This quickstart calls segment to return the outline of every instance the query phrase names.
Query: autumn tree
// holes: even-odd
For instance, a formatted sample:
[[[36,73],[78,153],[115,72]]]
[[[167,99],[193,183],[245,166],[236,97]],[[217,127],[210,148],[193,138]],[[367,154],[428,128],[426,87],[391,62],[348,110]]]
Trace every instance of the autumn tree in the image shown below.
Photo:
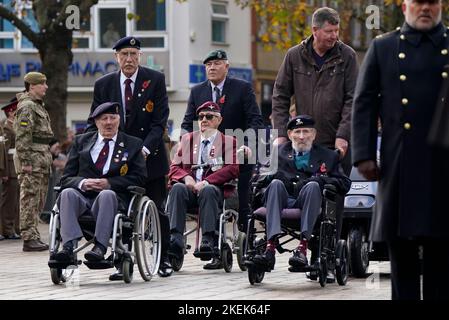
[[[28,0],[17,0],[12,2],[10,7],[5,6],[0,3],[0,17],[9,21],[28,39],[29,39],[38,51],[42,65],[42,71],[47,77],[47,83],[49,87],[45,99],[46,107],[50,115],[55,136],[59,139],[65,139],[66,135],[67,86],[68,82],[68,71],[73,59],[73,55],[71,50],[73,33],[76,29],[71,27],[72,23],[76,25],[76,21],[69,21],[81,17],[90,16],[90,8],[98,2],[98,0],[36,0],[32,1]],[[33,31],[29,25],[22,21],[19,17],[21,13],[27,5],[31,5],[37,22],[39,27],[39,31]]]

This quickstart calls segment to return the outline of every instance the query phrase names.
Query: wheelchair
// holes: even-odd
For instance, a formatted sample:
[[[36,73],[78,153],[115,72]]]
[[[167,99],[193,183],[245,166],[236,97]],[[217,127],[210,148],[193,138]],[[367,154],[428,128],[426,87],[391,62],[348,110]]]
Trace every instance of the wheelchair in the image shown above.
[[[342,286],[346,284],[349,271],[348,250],[346,241],[337,239],[337,202],[343,201],[343,197],[337,193],[336,187],[330,184],[325,184],[323,192],[323,198],[320,214],[315,224],[309,244],[312,255],[310,265],[299,268],[290,267],[289,272],[305,272],[308,278],[315,281],[317,280],[323,288],[326,284],[329,271],[335,274],[337,283]],[[248,275],[248,279],[251,285],[262,282],[266,272],[272,272],[266,266],[262,266],[253,262],[254,257],[265,252],[267,241],[266,237],[265,224],[267,212],[266,208],[260,206],[260,201],[256,201],[255,195],[258,191],[255,182],[252,187],[253,208],[257,208],[252,213],[248,223],[247,236],[247,240],[244,249],[244,262],[247,267]],[[298,242],[301,238],[300,225],[301,209],[283,209],[281,219],[281,233],[278,237],[279,242],[275,248],[279,253],[290,252],[294,251],[282,247],[297,238]],[[262,228],[256,228],[256,220],[262,225]]]
[[[233,253],[236,254],[238,265],[241,271],[246,271],[246,267],[243,258],[243,249],[246,238],[245,234],[238,230],[238,220],[239,214],[237,210],[238,206],[237,193],[228,199],[224,199],[223,206],[223,210],[219,217],[218,226],[218,246],[214,246],[213,252],[201,252],[199,249],[200,238],[201,232],[200,227],[200,216],[196,210],[187,214],[187,219],[195,220],[195,226],[185,230],[183,234],[184,238],[184,254],[183,256],[179,257],[170,254],[169,258],[174,271],[180,271],[184,261],[184,257],[193,246],[187,243],[187,238],[190,234],[195,233],[195,241],[193,255],[203,261],[208,261],[214,258],[218,258],[222,261],[224,270],[228,273],[232,271],[233,263]],[[230,222],[232,225],[232,234],[228,234],[227,226]],[[230,183],[236,186],[236,180]]]
[[[133,195],[126,210],[119,209],[114,221],[110,245],[111,253],[109,257],[101,261],[84,261],[85,265],[90,269],[104,269],[116,267],[121,267],[125,284],[132,282],[134,265],[136,261],[141,276],[144,281],[149,281],[157,272],[159,268],[161,252],[161,235],[159,217],[156,205],[145,194],[145,189],[137,186],[131,186],[126,189]],[[94,243],[95,221],[91,215],[82,215],[78,220],[80,224],[86,243],[74,249],[75,260],[76,266],[72,263],[55,261],[54,257],[61,245],[59,209],[56,202],[51,212],[49,227],[49,236],[50,240],[49,251],[50,258],[48,262],[52,282],[57,285],[68,281],[73,275],[75,270],[82,261],[77,259],[77,253]],[[59,192],[60,188],[55,186],[55,191]]]

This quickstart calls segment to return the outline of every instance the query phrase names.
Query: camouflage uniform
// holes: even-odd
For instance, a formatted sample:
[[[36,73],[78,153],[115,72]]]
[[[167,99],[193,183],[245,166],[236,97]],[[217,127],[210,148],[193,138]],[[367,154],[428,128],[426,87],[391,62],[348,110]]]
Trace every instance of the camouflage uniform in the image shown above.
[[[49,114],[45,109],[42,101],[33,99],[28,92],[17,94],[19,102],[14,124],[14,129],[16,133],[16,153],[14,156],[14,162],[17,173],[20,186],[20,221],[21,235],[23,240],[40,240],[40,235],[37,228],[39,219],[39,215],[43,208],[45,201],[48,186],[48,182],[52,160],[52,156],[49,149],[49,144],[53,137],[53,133],[50,124]],[[22,166],[32,165],[32,174],[22,172]]]
[[[19,187],[13,161],[13,155],[15,152],[15,134],[12,122],[6,119],[2,124],[3,128],[3,134],[2,132],[3,140],[0,135],[0,141],[2,140],[5,147],[5,152],[7,156],[4,166],[0,165],[0,177],[8,177],[8,181],[3,181],[3,185],[0,203],[1,218],[0,221],[0,233],[5,236],[10,236],[16,233],[20,233],[19,226]],[[4,146],[0,146],[1,149]]]

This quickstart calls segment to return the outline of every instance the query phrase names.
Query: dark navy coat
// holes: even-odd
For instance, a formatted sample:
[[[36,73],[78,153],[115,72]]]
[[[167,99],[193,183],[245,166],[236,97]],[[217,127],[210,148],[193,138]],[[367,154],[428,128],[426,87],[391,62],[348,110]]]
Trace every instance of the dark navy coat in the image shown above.
[[[449,42],[446,28],[441,24],[426,33],[414,30],[405,23],[400,29],[381,36],[373,40],[363,62],[359,75],[356,88],[353,108],[352,131],[353,161],[355,165],[362,160],[376,160],[376,148],[378,132],[378,119],[380,119],[382,130],[380,165],[380,177],[375,211],[372,221],[370,238],[375,241],[387,241],[394,240],[398,237],[406,238],[423,236],[432,237],[448,237],[448,215],[443,216],[435,210],[432,204],[433,183],[432,178],[432,167],[434,160],[427,139],[442,81],[447,81],[447,73],[443,73],[443,67],[448,61]]]
[[[139,68],[133,93],[131,116],[124,125],[123,108],[120,108],[121,116],[120,130],[128,134],[141,138],[145,147],[150,151],[146,162],[148,173],[148,177],[150,180],[165,176],[168,172],[168,159],[162,137],[167,124],[169,114],[168,99],[166,91],[165,78],[162,73],[140,66]],[[120,80],[120,70],[106,75],[100,78],[95,82],[94,91],[94,97],[91,109],[91,113],[98,105],[109,101],[122,103]],[[90,120],[90,127],[88,130],[96,129],[94,122]]]

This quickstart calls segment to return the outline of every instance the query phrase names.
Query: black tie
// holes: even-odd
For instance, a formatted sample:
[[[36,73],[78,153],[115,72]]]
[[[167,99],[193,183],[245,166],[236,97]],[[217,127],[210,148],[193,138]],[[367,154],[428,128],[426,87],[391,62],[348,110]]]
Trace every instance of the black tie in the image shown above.
[[[128,77],[125,81],[125,103],[126,115],[128,116],[131,112],[132,98],[132,94],[131,83],[134,82],[130,79]]]
[[[111,139],[106,139],[105,137],[104,141],[103,139],[104,145],[95,163],[96,168],[102,173],[103,171],[103,169],[108,158],[109,152],[109,141],[113,140]]]
[[[219,100],[221,97],[220,89],[216,86],[215,88],[214,86],[215,98],[215,103],[217,103],[218,105],[219,101]]]
[[[207,145],[208,145],[210,141],[208,140],[203,140],[202,143],[203,143],[203,147],[201,153],[201,164],[206,163],[208,163],[207,162],[209,158]]]

